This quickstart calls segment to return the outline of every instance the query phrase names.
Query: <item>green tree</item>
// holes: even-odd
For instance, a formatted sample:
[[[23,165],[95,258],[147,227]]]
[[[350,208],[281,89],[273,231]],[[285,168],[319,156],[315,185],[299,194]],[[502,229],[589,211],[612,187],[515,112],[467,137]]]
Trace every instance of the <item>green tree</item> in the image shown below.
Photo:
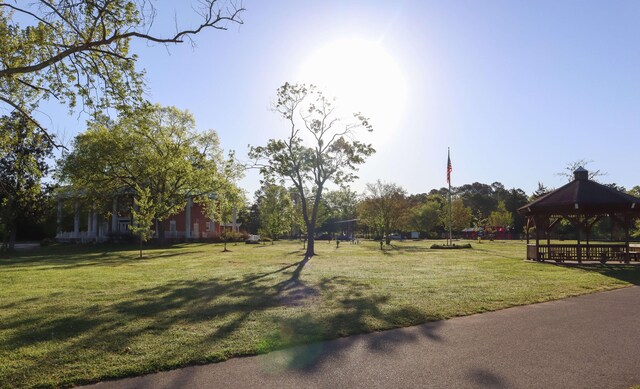
[[[356,217],[358,201],[358,194],[346,187],[337,190],[327,191],[323,197],[322,205],[326,208],[326,220],[319,224],[322,231],[340,232],[338,230],[340,226],[337,222],[355,219]]]
[[[423,203],[417,205],[410,209],[408,226],[413,230],[427,233],[435,231],[438,227],[442,226],[442,217],[441,219],[442,209],[441,204],[436,201],[428,200]]]
[[[296,212],[288,190],[281,186],[270,183],[266,183],[261,190],[261,195],[258,201],[258,205],[260,210],[260,229],[261,233],[271,238],[273,244],[274,240],[282,235],[291,231],[291,226],[295,217]]]
[[[107,107],[122,109],[142,104],[143,72],[136,69],[137,56],[130,52],[131,42],[135,40],[167,45],[190,41],[194,35],[210,29],[225,30],[230,23],[242,23],[240,16],[244,9],[233,4],[219,7],[216,0],[202,0],[200,9],[194,9],[200,18],[196,25],[182,28],[177,27],[174,34],[156,31],[153,24],[156,13],[153,2],[129,0],[107,0],[85,1],[60,0],[56,1],[40,0],[24,2],[0,2],[0,106],[5,105],[17,111],[39,128],[47,139],[53,144],[53,139],[31,114],[43,100],[54,98],[72,110],[79,105],[83,111],[101,110]]]
[[[519,208],[525,205],[529,202],[528,197],[525,192],[521,189],[511,188],[504,199],[506,208],[511,213],[513,221],[513,231],[520,233],[524,228],[524,217],[517,212]]]
[[[143,244],[149,240],[153,236],[153,232],[152,228],[154,223],[156,212],[154,208],[153,200],[148,186],[143,189],[136,185],[136,194],[134,200],[134,206],[132,210],[132,213],[134,224],[129,226],[129,227],[133,234],[138,236],[140,245],[139,250],[139,258],[142,259],[143,255]]]
[[[358,194],[347,187],[327,192],[325,196],[325,201],[333,216],[341,220],[346,220],[356,218],[357,206],[359,201]]]
[[[489,226],[494,227],[498,226],[503,227],[507,227],[512,226],[513,222],[513,218],[511,213],[506,208],[505,201],[500,201],[498,204],[497,210],[493,211],[489,216],[487,221]]]
[[[62,182],[70,184],[74,193],[81,193],[89,199],[107,202],[116,194],[126,190],[133,191],[138,187],[149,188],[156,220],[162,221],[184,209],[189,198],[202,205],[219,220],[227,210],[229,200],[236,204],[240,193],[234,182],[241,174],[241,169],[234,161],[233,152],[225,159],[216,131],[196,132],[194,119],[190,113],[171,107],[147,106],[123,115],[117,122],[101,119],[91,123],[88,130],[74,139],[74,149],[63,158],[59,169]],[[164,239],[164,226],[160,222],[158,234],[160,240]]]
[[[22,116],[15,112],[8,116],[0,117],[0,222],[3,226],[5,240],[4,244],[9,250],[13,250],[16,239],[18,219],[26,219],[37,220],[46,212],[48,189],[41,181],[48,173],[49,167],[45,159],[52,156],[52,146],[41,133],[37,131],[36,127]]]
[[[408,204],[406,200],[406,191],[398,185],[391,183],[386,183],[378,180],[374,183],[368,183],[366,186],[365,197],[361,204],[359,211],[360,218],[363,222],[382,234],[385,238],[386,244],[390,244],[390,234],[395,231],[401,229],[405,226],[408,209]]]
[[[497,200],[494,194],[495,183],[493,186],[481,183],[475,182],[471,184],[466,184],[459,187],[455,188],[455,195],[462,199],[465,205],[471,209],[473,213],[479,212],[483,217],[487,217],[491,211],[495,209],[497,205]],[[501,184],[496,187],[501,187]]]
[[[217,193],[212,196],[212,202],[209,208],[223,227],[223,230],[221,236],[224,243],[224,247],[223,251],[227,253],[227,243],[230,241],[239,239],[240,235],[233,227],[229,229],[225,226],[233,221],[234,213],[237,217],[237,213],[240,208],[244,206],[245,201],[242,190],[233,185],[231,185],[225,189],[223,193]]]
[[[242,207],[238,212],[238,221],[242,223],[243,229],[250,234],[258,234],[260,226],[260,214],[258,204],[256,201],[251,204],[247,204]]]
[[[451,210],[452,227],[453,231],[459,231],[470,226],[473,220],[472,212],[471,208],[465,206],[462,199],[457,198],[457,199],[452,200]],[[446,225],[450,224],[449,223],[449,214],[443,214],[443,219],[446,220]],[[446,210],[448,211],[448,206]]]
[[[309,260],[314,254],[314,238],[322,195],[326,184],[330,182],[340,185],[350,182],[356,178],[354,171],[375,151],[371,146],[354,140],[356,129],[373,130],[366,117],[360,114],[354,114],[354,120],[347,120],[339,116],[333,104],[333,100],[326,97],[313,86],[284,84],[278,91],[274,111],[279,114],[287,121],[290,128],[289,135],[284,139],[271,139],[266,146],[251,147],[249,155],[254,159],[261,172],[266,178],[279,177],[289,180],[296,189],[300,200],[300,206],[307,233],[307,245],[305,257]]]

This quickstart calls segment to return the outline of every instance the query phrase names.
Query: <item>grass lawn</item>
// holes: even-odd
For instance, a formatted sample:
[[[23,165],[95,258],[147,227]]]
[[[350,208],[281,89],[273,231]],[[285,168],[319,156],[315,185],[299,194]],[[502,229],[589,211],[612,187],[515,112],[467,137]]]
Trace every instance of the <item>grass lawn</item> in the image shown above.
[[[0,257],[0,387],[63,386],[134,375],[198,363],[223,360],[235,356],[262,353],[300,343],[417,324],[430,321],[626,286],[640,281],[640,267],[624,265],[565,267],[523,261],[526,246],[521,242],[498,242],[474,243],[471,250],[429,250],[432,242],[396,242],[382,253],[377,242],[365,242],[355,245],[343,242],[337,250],[334,243],[316,242],[318,255],[305,264],[299,263],[303,252],[299,242],[278,242],[274,245],[230,245],[231,252],[223,253],[221,244],[185,244],[145,251],[145,259],[139,260],[136,246],[57,246]]]

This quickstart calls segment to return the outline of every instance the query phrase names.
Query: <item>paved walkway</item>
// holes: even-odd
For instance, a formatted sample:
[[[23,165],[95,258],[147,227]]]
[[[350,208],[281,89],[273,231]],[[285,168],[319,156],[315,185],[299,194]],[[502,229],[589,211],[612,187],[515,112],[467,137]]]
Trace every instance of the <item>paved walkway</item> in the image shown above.
[[[222,363],[198,366],[133,378],[96,384],[94,388],[289,388],[395,388],[399,387],[474,388],[627,388],[640,383],[640,286],[624,289],[442,321],[413,327],[345,338],[272,353],[262,356],[232,359]]]

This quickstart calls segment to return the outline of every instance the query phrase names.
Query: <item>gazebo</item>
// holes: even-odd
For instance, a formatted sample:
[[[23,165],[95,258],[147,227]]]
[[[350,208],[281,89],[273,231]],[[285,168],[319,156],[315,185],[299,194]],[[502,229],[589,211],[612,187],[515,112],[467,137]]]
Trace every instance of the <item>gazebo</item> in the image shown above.
[[[536,261],[553,260],[557,262],[571,260],[579,262],[585,261],[599,261],[603,263],[609,260],[621,260],[628,263],[630,256],[629,231],[635,219],[640,217],[640,199],[589,179],[588,171],[580,166],[574,173],[574,180],[563,186],[518,209],[518,212],[526,217],[527,259]],[[624,233],[624,238],[615,242],[594,244],[589,242],[591,230],[596,223],[606,217],[610,217],[612,230],[618,225]],[[551,244],[551,231],[563,219],[568,221],[575,227],[577,234],[577,244]],[[535,226],[535,244],[530,243],[530,230]]]

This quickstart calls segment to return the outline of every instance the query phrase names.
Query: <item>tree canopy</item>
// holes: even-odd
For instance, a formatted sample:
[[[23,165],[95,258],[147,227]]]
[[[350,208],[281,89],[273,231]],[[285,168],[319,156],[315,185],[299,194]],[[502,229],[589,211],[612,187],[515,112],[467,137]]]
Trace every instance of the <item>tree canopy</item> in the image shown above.
[[[408,214],[408,204],[406,200],[406,191],[398,185],[377,180],[375,183],[369,183],[366,185],[365,198],[360,205],[359,209],[359,213],[361,220],[383,236],[386,240],[386,244],[390,244],[390,233],[402,228],[406,222],[406,218]]]
[[[265,183],[262,188],[258,200],[258,204],[260,211],[260,233],[269,237],[273,241],[285,233],[290,232],[296,216],[296,212],[289,192],[285,187],[271,183]]]
[[[146,106],[112,121],[105,118],[92,122],[87,130],[75,138],[72,151],[63,158],[60,167],[60,176],[63,182],[70,185],[73,193],[94,201],[107,201],[118,193],[135,192],[140,188],[150,190],[149,201],[153,204],[154,218],[161,221],[183,209],[189,197],[203,205],[219,218],[226,217],[231,203],[236,204],[242,200],[234,183],[241,174],[240,167],[236,164],[232,153],[225,159],[217,134],[214,130],[202,132],[195,131],[195,121],[190,113],[173,107],[156,106]],[[162,239],[163,229],[159,231]]]
[[[229,24],[242,23],[241,14],[245,9],[227,1],[220,7],[217,0],[201,0],[199,9],[193,8],[199,14],[199,24],[182,28],[176,26],[175,32],[155,32],[152,27],[157,11],[152,2],[144,0],[107,0],[85,1],[61,0],[41,0],[25,2],[0,2],[0,108],[5,107],[18,112],[38,127],[51,143],[55,141],[32,114],[43,100],[55,99],[72,110],[79,106],[81,110],[99,111],[107,107],[115,107],[121,110],[142,104],[143,72],[135,67],[137,56],[129,51],[133,39],[164,44],[175,44],[183,42],[208,29],[226,29]]]
[[[34,125],[17,113],[10,114],[12,115],[0,117],[0,221],[6,234],[5,243],[9,249],[13,248],[16,237],[18,219],[23,218],[36,219],[43,214],[47,190],[42,184],[42,179],[48,174],[49,168],[46,159],[52,157],[52,146],[36,129]]]

